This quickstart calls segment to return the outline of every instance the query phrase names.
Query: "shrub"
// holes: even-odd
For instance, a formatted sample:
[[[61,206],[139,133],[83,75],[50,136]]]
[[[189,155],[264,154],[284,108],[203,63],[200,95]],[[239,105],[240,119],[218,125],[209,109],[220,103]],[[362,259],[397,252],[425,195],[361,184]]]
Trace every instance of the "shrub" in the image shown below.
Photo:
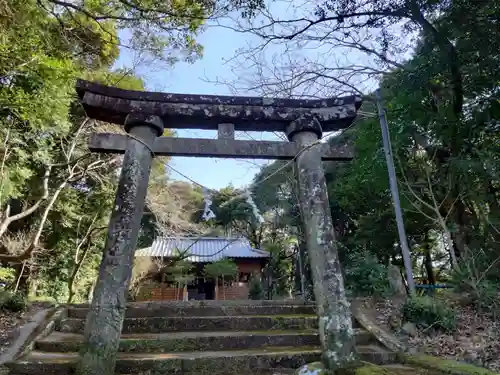
[[[417,327],[422,328],[442,330],[447,332],[455,330],[456,324],[456,312],[442,302],[429,296],[415,296],[408,299],[402,306],[402,317],[404,322],[413,322]]]
[[[12,268],[0,267],[0,282],[2,282],[8,285],[14,282],[16,278],[16,270]]]
[[[491,263],[488,259],[481,259],[481,252],[476,260],[467,258],[461,262],[461,267],[452,272],[450,282],[453,286],[455,292],[461,294],[469,304],[473,305],[477,311],[490,313],[495,319],[500,313],[500,295],[498,291],[500,286],[500,281],[495,277],[495,273],[494,267],[490,267]]]
[[[0,309],[12,312],[19,312],[24,311],[27,307],[27,302],[26,298],[23,294],[19,293],[14,293],[7,291],[0,291]]]
[[[499,313],[500,307],[499,284],[492,281],[486,280],[480,280],[476,285],[474,291],[474,297],[473,301],[475,305],[477,310],[482,311],[488,311],[496,317]]]
[[[249,281],[249,298],[252,300],[259,300],[263,299],[264,295],[264,289],[260,277],[256,276],[252,276]]]
[[[386,296],[392,293],[388,277],[387,267],[379,262],[376,258],[368,254],[360,253],[362,254],[354,254],[349,257],[345,269],[346,286],[350,294],[357,296]]]
[[[229,259],[221,259],[221,260],[211,263],[206,264],[203,269],[204,276],[211,279],[218,280],[218,278],[222,278],[224,282],[225,281],[233,280],[238,273],[238,267],[235,262]]]

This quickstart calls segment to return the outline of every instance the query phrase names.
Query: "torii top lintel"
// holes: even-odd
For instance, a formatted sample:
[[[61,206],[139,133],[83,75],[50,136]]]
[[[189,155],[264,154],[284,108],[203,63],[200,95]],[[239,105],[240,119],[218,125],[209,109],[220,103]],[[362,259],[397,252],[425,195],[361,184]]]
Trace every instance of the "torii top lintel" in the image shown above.
[[[87,115],[91,118],[102,121],[123,125],[128,114],[140,112],[144,114],[160,116],[164,121],[165,127],[173,129],[203,129],[216,130],[218,125],[222,123],[234,123],[235,130],[250,131],[283,131],[290,122],[305,114],[312,114],[318,119],[324,132],[347,128],[354,120],[362,101],[361,97],[355,96],[312,100],[308,99],[273,99],[258,97],[223,96],[207,95],[179,94],[126,90],[94,83],[78,79],[76,89]]]

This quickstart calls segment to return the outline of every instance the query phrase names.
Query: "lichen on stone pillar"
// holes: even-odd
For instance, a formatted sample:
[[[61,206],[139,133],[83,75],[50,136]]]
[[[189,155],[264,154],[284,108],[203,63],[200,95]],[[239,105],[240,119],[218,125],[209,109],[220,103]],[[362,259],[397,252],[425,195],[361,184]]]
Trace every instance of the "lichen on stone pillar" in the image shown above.
[[[107,237],[99,272],[84,330],[84,340],[81,350],[81,357],[76,369],[76,375],[114,375],[114,371],[126,306],[126,298],[132,272],[133,261],[144,207],[153,155],[152,148],[155,139],[163,133],[163,122],[159,117],[139,114],[129,114],[125,123],[125,129],[130,135],[123,161],[113,209],[108,227]]]
[[[337,245],[331,216],[326,183],[321,158],[321,149],[318,141],[322,135],[321,123],[313,116],[305,115],[290,124],[286,130],[289,140],[295,142],[299,147],[299,154],[296,159],[297,175],[299,190],[299,198],[305,235],[314,286],[314,291],[319,321],[319,332],[323,350],[323,362],[326,373],[334,373],[343,368],[352,368],[357,362],[354,332],[352,325],[352,316],[349,303],[346,296],[343,277],[337,249]]]

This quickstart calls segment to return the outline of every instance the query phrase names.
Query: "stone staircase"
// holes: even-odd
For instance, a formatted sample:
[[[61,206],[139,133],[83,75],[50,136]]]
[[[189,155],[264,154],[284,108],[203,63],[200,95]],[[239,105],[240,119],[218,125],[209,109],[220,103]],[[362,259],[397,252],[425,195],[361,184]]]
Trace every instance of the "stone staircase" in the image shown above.
[[[285,301],[191,301],[183,302],[145,303],[131,304],[127,309],[116,368],[117,374],[140,374],[144,375],[179,374],[215,375],[288,374],[301,365],[319,360],[321,352],[314,306]],[[66,316],[56,325],[56,330],[35,342],[33,351],[13,362],[6,364],[12,375],[31,374],[41,374],[62,375],[71,374],[78,357],[78,351],[83,338],[83,329],[88,307],[81,305],[68,308]],[[377,364],[394,363],[395,355],[378,344],[374,337],[354,322],[356,330],[356,340],[358,353],[363,360]]]

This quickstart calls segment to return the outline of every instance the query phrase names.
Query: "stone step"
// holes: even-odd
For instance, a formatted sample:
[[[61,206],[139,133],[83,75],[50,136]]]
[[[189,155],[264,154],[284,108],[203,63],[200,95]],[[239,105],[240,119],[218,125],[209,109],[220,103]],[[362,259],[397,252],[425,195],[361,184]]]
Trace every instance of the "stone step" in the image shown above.
[[[304,330],[302,331],[255,331],[237,332],[229,331],[207,332],[176,332],[153,334],[128,334],[122,335],[119,350],[121,352],[150,353],[216,350],[245,349],[254,349],[262,347],[320,346],[319,334],[314,330]],[[83,335],[68,333],[54,332],[45,338],[36,342],[35,346],[37,350],[48,352],[78,352],[83,340]]]
[[[304,330],[302,331],[248,331],[238,332],[228,331],[206,332],[177,332],[154,334],[126,334],[121,337],[119,351],[141,353],[195,351],[212,350],[247,349],[253,349],[265,347],[289,347],[298,346],[302,347],[315,346],[320,346],[319,333],[315,330]],[[38,351],[51,352],[78,352],[83,340],[83,335],[70,333],[54,332],[45,338],[36,342],[35,347]],[[364,330],[356,330],[356,345],[365,345],[376,342],[372,335]]]
[[[431,372],[427,370],[422,368],[417,368],[406,365],[400,364],[387,364],[383,366],[385,368],[391,372],[398,375],[427,375]]]
[[[117,374],[145,373],[152,375],[168,374],[175,375],[185,374],[208,375],[232,375],[236,374],[257,375],[274,368],[277,372],[281,369],[294,369],[308,363],[320,360],[321,352],[319,348],[313,347],[281,347],[247,350],[209,351],[199,352],[138,353],[119,353],[116,365]],[[67,375],[71,374],[78,359],[78,353],[49,353],[37,351],[33,351],[25,357],[15,362],[5,364],[11,371],[11,375],[29,375],[38,374]],[[390,353],[381,348],[374,345],[357,347],[361,360],[379,364],[391,363],[396,360],[394,353]]]
[[[293,330],[318,329],[318,321],[316,316],[312,315],[263,315],[259,316],[226,316],[204,317],[162,317],[140,318],[125,318],[123,324],[122,333],[161,333],[178,331],[243,331],[250,330],[254,331],[273,330]],[[72,318],[66,318],[61,321],[60,331],[67,333],[82,333],[84,328],[85,320]]]
[[[384,365],[388,364],[397,363],[398,359],[397,357],[397,353],[389,351],[388,349],[382,347],[378,344],[368,344],[368,345],[357,346],[357,351],[362,361],[369,362],[373,364],[380,365]]]
[[[166,374],[173,375],[187,374],[208,375],[260,374],[263,370],[284,368],[289,369],[296,368],[310,362],[319,360],[321,353],[318,348],[309,348],[294,347],[290,348],[275,348],[269,349],[196,352],[147,354],[143,353],[119,353],[115,369],[117,374],[135,374],[162,375]],[[31,375],[35,374],[68,375],[73,374],[73,370],[78,357],[77,353],[49,353],[33,351],[26,357],[16,362],[5,364],[11,370],[10,375]]]
[[[315,306],[309,305],[292,305],[288,304],[284,305],[271,304],[267,305],[246,305],[214,304],[210,305],[192,304],[183,305],[171,303],[170,304],[160,303],[155,304],[151,303],[147,305],[141,304],[127,306],[126,315],[127,318],[164,317],[171,317],[224,316],[272,315],[315,315]],[[89,309],[88,307],[69,307],[68,312],[68,317],[73,318],[85,319]]]
[[[231,306],[311,306],[315,306],[314,302],[307,302],[299,300],[287,299],[289,300],[199,300],[177,301],[166,300],[162,301],[127,302],[127,308],[133,307],[142,308],[154,308],[158,306],[197,307]],[[91,305],[87,303],[82,303],[80,304],[71,304],[72,307],[81,308],[87,308]]]

